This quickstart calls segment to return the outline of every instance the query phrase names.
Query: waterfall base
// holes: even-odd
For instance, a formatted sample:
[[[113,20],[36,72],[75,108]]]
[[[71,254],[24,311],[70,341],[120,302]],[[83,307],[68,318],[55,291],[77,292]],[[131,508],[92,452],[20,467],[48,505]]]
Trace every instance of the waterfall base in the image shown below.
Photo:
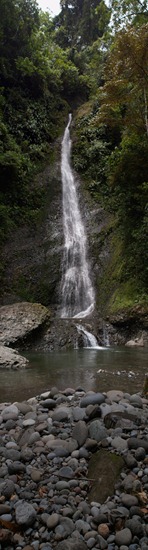
[[[99,349],[106,349],[103,347],[98,345],[98,343],[97,339],[92,333],[88,331],[81,325],[76,325],[76,327],[78,331],[78,333],[82,335],[84,343],[84,346],[82,346],[86,348]]]

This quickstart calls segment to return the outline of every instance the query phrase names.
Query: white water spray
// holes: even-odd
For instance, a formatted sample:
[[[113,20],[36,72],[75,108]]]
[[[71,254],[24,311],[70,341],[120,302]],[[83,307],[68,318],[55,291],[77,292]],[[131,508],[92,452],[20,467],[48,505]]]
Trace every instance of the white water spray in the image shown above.
[[[99,349],[103,349],[102,346],[99,346],[96,338],[93,334],[88,331],[81,325],[76,325],[78,332],[83,335],[84,341],[84,347],[88,348]]]
[[[63,192],[63,219],[64,241],[63,268],[63,272],[61,285],[62,301],[62,307],[61,318],[68,317],[81,318],[85,317],[93,311],[94,307],[94,292],[89,274],[89,269],[86,254],[86,236],[81,217],[78,201],[76,186],[76,182],[73,175],[70,163],[71,143],[69,128],[72,120],[72,116],[70,113],[68,123],[64,133],[62,144],[62,149],[61,168]]]

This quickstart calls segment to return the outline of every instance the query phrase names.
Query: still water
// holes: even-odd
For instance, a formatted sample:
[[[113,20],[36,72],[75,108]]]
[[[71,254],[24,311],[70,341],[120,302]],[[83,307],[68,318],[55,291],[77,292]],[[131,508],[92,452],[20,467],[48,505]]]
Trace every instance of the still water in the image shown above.
[[[86,390],[103,391],[107,391],[110,389],[120,389],[130,393],[134,393],[142,389],[145,374],[148,370],[148,348],[139,348],[113,347],[115,348],[97,349],[77,349],[66,351],[44,353],[32,353],[24,354],[29,360],[28,368],[18,371],[6,371],[2,370],[0,374],[0,402],[10,402],[28,399],[50,389],[52,386],[56,386],[60,390],[70,387],[75,389],[80,386]]]

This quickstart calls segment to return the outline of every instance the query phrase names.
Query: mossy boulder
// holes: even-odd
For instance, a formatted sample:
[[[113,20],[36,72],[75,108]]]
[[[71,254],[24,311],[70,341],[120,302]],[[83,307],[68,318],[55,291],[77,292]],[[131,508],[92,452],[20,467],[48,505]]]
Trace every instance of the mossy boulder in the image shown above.
[[[111,453],[103,449],[101,449],[96,453],[91,456],[88,467],[88,478],[92,480],[92,483],[90,491],[88,495],[89,502],[96,501],[94,502],[104,503],[108,496],[111,496],[114,492],[115,484],[119,478],[121,472],[124,465],[124,461],[122,457],[114,453]]]

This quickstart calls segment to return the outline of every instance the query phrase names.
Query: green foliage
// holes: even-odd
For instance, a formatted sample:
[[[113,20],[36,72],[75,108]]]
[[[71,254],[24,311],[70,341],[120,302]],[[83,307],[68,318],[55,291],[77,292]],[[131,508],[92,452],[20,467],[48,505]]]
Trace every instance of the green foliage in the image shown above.
[[[116,29],[119,29],[122,25],[122,27],[130,23],[137,25],[145,23],[148,18],[148,9],[147,0],[115,0],[111,0],[112,15],[113,21],[114,24]]]
[[[99,127],[95,125],[95,116],[96,106],[90,105],[90,112],[80,117],[78,115],[76,122],[76,129],[77,139],[74,146],[73,157],[73,161],[74,167],[78,172],[83,174],[87,183],[87,187],[92,195],[95,196],[96,200],[102,199],[105,194],[106,196],[107,189],[105,184],[106,180],[105,171],[106,173],[106,164],[109,153],[109,144],[106,140],[105,129],[103,125]]]
[[[112,309],[142,300],[146,290],[147,272],[147,263],[146,236],[148,221],[147,211],[148,127],[148,44],[147,1],[113,0],[110,4],[112,10],[108,8],[103,0],[61,0],[61,13],[52,20],[48,13],[44,13],[39,10],[36,0],[0,0],[0,45],[1,49],[0,68],[1,77],[0,86],[0,157],[1,191],[0,200],[1,234],[2,243],[14,226],[25,221],[35,227],[39,220],[46,201],[45,192],[35,177],[47,159],[52,162],[53,149],[52,145],[63,129],[68,112],[78,106],[75,123],[74,132],[73,166],[84,177],[87,188],[97,202],[101,202],[115,217],[116,224],[114,228],[114,252],[106,279],[106,286],[110,300],[110,280],[114,296],[110,302]],[[111,13],[113,24],[113,31],[108,29]],[[20,279],[20,287],[24,287],[25,280]],[[29,295],[31,300],[33,290],[29,289]]]
[[[87,186],[96,201],[100,200],[107,210],[114,214],[116,222],[114,229],[114,236],[111,263],[104,275],[104,280],[100,282],[102,290],[100,300],[110,300],[110,307],[115,310],[138,303],[144,303],[147,290],[148,270],[148,186],[147,182],[148,164],[148,119],[147,115],[148,87],[147,71],[148,63],[148,25],[141,20],[141,25],[122,29],[114,38],[107,55],[105,49],[101,50],[101,44],[97,54],[98,42],[94,42],[87,54],[87,70],[93,73],[93,69],[98,68],[98,79],[99,89],[94,85],[95,92],[88,113],[80,109],[80,116],[77,117],[76,130],[77,139],[74,148],[74,160],[75,166],[84,176],[87,182]],[[102,63],[101,71],[99,76],[99,58]],[[105,70],[102,69],[105,61]]]
[[[120,285],[119,285],[113,293],[111,299],[110,297],[109,306],[109,312],[111,313],[115,313],[119,311],[123,311],[125,309],[129,309],[134,306],[137,306],[137,304],[142,306],[142,305],[146,306],[147,302],[147,295],[142,292],[142,289],[140,293],[138,286],[132,279],[130,281],[130,279]]]
[[[86,46],[92,44],[96,40],[103,35],[106,29],[110,19],[110,11],[103,0],[61,0],[61,13],[55,18],[55,22],[57,33],[57,38],[58,42],[63,48],[68,47],[76,47],[79,51]]]
[[[83,94],[84,83],[80,81],[78,68],[74,64],[70,58],[69,50],[63,50],[55,41],[55,35],[53,23],[48,15],[39,11],[36,0],[13,0],[6,2],[0,0],[1,17],[0,26],[1,66],[0,113],[0,161],[1,183],[2,225],[2,236],[5,237],[10,227],[10,219],[17,224],[26,219],[32,223],[38,218],[38,210],[43,207],[45,198],[42,188],[33,184],[34,176],[41,168],[47,156],[51,150],[48,145],[53,142],[59,134],[69,108],[66,101],[80,88]]]

